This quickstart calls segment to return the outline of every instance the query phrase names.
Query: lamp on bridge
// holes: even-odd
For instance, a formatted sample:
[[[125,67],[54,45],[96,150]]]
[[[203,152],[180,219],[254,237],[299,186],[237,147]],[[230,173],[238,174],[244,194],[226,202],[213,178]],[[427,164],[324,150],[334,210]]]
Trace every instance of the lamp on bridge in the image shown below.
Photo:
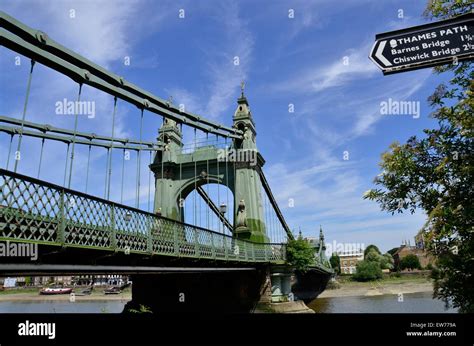
[[[222,229],[222,233],[224,233],[224,216],[227,210],[227,205],[224,203],[222,203],[219,208],[219,211],[221,215]]]
[[[129,223],[132,217],[132,214],[129,212],[127,212],[126,214],[125,212],[124,219],[126,222],[127,223]]]

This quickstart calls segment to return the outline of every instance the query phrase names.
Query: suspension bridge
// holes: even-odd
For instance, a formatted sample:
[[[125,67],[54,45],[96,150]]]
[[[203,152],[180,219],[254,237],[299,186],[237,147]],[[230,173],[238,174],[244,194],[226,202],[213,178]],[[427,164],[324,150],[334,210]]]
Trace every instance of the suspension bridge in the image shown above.
[[[38,244],[40,255],[35,263],[23,258],[1,258],[0,273],[26,275],[61,273],[129,273],[133,279],[133,294],[132,305],[145,304],[175,311],[193,309],[250,311],[263,296],[275,301],[288,299],[291,289],[292,268],[286,264],[286,244],[293,236],[274,197],[263,171],[265,161],[256,144],[256,127],[243,86],[230,128],[189,112],[172,101],[162,99],[92,62],[51,39],[46,33],[33,29],[0,11],[0,45],[30,60],[20,118],[0,114],[0,132],[6,136],[0,171],[0,241]],[[40,83],[34,76],[39,64],[71,79],[77,86],[73,129],[57,127],[33,121],[28,106],[33,83]],[[112,99],[110,135],[101,135],[77,130],[85,87],[106,94]],[[123,103],[137,108],[136,124],[139,139],[120,138],[116,134],[117,112]],[[325,280],[331,273],[324,251],[324,239],[321,234],[315,265],[311,270]],[[43,167],[49,143],[64,147],[63,161],[54,161],[54,167]],[[144,141],[144,122],[148,116],[161,122],[156,141]],[[97,171],[90,168],[98,150],[105,154],[100,156],[105,165],[102,184],[95,185]],[[130,182],[130,164],[132,153],[135,158],[134,198],[125,197],[124,186]],[[60,181],[52,182],[44,177],[51,168],[61,177]],[[36,141],[33,146],[25,147],[24,137]],[[193,139],[187,144],[184,140],[186,128]],[[22,170],[22,165],[29,153],[29,165]],[[84,155],[84,163],[78,164],[78,155]],[[36,167],[31,166],[33,158],[38,161]],[[144,174],[148,176],[148,182],[142,180]]]

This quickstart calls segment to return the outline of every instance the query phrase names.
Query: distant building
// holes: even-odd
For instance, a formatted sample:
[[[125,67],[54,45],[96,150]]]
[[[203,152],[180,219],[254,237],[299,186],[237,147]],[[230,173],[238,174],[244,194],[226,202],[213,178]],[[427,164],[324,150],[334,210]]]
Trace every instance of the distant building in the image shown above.
[[[72,280],[72,276],[37,276],[31,278],[31,283],[36,286],[41,286],[50,284],[57,285],[63,285],[67,286],[71,284]]]
[[[412,246],[409,241],[404,241],[397,251],[393,255],[395,266],[398,267],[401,260],[408,255],[412,254],[417,256],[419,260],[420,264],[422,268],[426,268],[429,264],[433,265],[435,261],[434,256],[429,255],[425,249],[425,245],[423,237],[419,232],[415,238],[415,246]]]
[[[358,263],[364,259],[364,252],[362,249],[358,249],[354,251],[344,252],[339,252],[337,253],[340,259],[340,263],[341,273],[344,274],[353,274],[356,272],[356,268],[357,264]]]
[[[128,276],[116,274],[110,274],[106,275],[91,275],[69,276],[32,276],[24,277],[0,278],[0,287],[42,286],[53,285],[61,285],[65,286],[80,285],[109,286],[121,286],[127,283],[129,280]]]
[[[25,277],[15,277],[9,279],[14,279],[14,287],[33,286],[42,286],[51,284],[56,285],[70,285],[72,281],[72,276],[27,276]],[[7,287],[6,280],[0,278],[0,286]],[[10,286],[12,281],[8,281],[8,283]]]
[[[128,276],[117,274],[110,274],[106,275],[82,275],[74,277],[73,281],[75,285],[85,285],[90,286],[88,285],[101,286],[121,286],[127,283],[129,280]]]

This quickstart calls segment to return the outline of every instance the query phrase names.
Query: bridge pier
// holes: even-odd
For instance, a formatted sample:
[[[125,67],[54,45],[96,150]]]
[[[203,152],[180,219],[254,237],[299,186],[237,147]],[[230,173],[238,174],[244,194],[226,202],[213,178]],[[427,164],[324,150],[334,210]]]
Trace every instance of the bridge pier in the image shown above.
[[[271,276],[271,302],[274,303],[282,302],[286,302],[294,300],[294,297],[291,291],[291,278],[293,274],[293,271],[287,268],[275,267],[277,268],[272,268],[270,276]]]
[[[262,288],[260,299],[254,312],[261,313],[314,313],[314,311],[308,308],[303,300],[296,300],[296,297],[292,291],[292,286],[295,274],[293,269],[285,266],[272,266],[268,268],[266,275],[266,279]]]
[[[267,281],[267,268],[258,268],[254,270],[232,271],[224,272],[220,271],[210,272],[188,273],[152,274],[138,274],[132,276],[132,300],[125,305],[124,312],[130,312],[131,308],[138,311],[142,305],[156,314],[169,313],[222,314],[235,313],[248,313],[254,310],[261,296]]]

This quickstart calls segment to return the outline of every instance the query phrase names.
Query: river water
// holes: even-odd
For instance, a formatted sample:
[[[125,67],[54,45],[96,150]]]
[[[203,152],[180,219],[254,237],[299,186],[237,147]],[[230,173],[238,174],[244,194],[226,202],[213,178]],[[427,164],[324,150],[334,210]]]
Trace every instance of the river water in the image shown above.
[[[349,297],[323,298],[317,298],[307,306],[318,313],[456,313],[458,309],[451,309],[445,310],[444,303],[436,299],[432,299],[432,292],[430,292],[404,294],[401,302],[398,295],[387,295],[371,296]]]
[[[78,301],[74,302],[64,301],[44,300],[46,301],[0,301],[0,313],[121,313],[128,300],[105,300],[83,301]]]
[[[402,302],[398,302],[398,295],[385,295],[375,296],[353,297],[319,298],[307,305],[318,313],[447,313],[456,313],[456,309],[451,309],[445,310],[443,302],[432,298],[432,293],[428,292],[418,293],[404,294]],[[77,301],[73,303],[66,301],[0,301],[0,313],[121,313],[127,301],[123,300]]]

